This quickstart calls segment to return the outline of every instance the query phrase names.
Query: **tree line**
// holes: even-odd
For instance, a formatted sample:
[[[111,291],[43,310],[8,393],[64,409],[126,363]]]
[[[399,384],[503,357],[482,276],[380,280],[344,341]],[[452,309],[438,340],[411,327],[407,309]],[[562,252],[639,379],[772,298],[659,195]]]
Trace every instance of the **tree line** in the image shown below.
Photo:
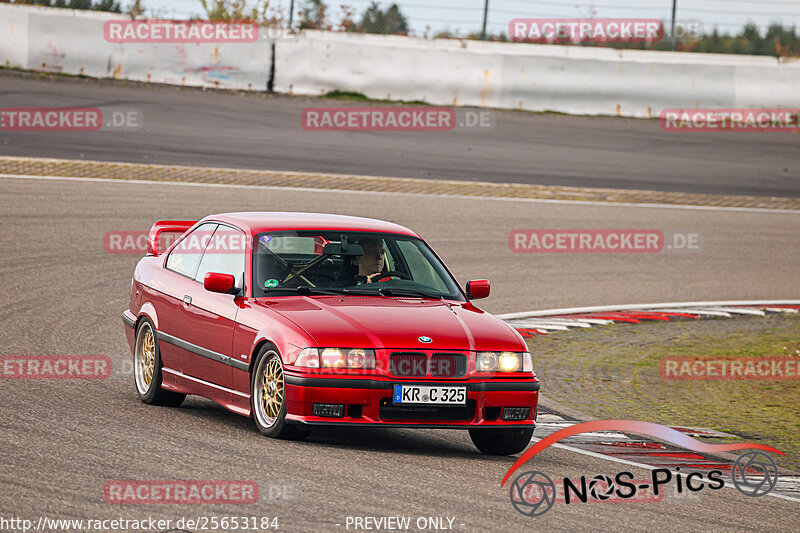
[[[749,22],[736,34],[723,34],[716,28],[710,33],[676,44],[676,50],[686,52],[758,55],[778,57],[800,57],[800,33],[795,26],[785,27],[779,23],[771,23],[763,34],[754,23]],[[308,29],[400,35],[411,34],[408,20],[395,2],[383,9],[374,1],[360,14],[352,7],[346,4],[342,5],[339,20],[335,22],[330,19],[328,8],[324,0],[297,0],[298,8],[296,26],[302,29]],[[269,0],[198,0],[208,20],[253,20],[265,24],[282,25],[286,23],[282,14],[268,15]],[[123,12],[119,0],[15,0],[20,4],[114,12]],[[580,43],[584,46],[602,46],[623,49],[670,50],[669,38],[653,43]],[[481,38],[479,31],[464,36],[445,30],[434,34],[432,38],[456,38],[477,40]],[[132,0],[124,11],[134,16],[141,16],[144,11],[139,0]],[[509,40],[505,32],[489,36],[489,40],[505,42]]]

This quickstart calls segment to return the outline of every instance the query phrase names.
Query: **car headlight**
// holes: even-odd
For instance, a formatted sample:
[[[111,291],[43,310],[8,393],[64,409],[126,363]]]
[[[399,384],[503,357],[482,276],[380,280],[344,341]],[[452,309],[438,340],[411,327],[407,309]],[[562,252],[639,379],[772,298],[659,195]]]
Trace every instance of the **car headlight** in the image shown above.
[[[496,371],[498,359],[498,354],[495,352],[478,352],[476,360],[476,369],[481,372],[492,372]]]
[[[531,356],[528,352],[521,353],[515,352],[478,352],[476,358],[476,369],[480,372],[532,372],[533,368]]]
[[[376,369],[376,359],[374,350],[370,349],[354,348],[306,348],[301,351],[294,365],[310,368],[351,369]]]

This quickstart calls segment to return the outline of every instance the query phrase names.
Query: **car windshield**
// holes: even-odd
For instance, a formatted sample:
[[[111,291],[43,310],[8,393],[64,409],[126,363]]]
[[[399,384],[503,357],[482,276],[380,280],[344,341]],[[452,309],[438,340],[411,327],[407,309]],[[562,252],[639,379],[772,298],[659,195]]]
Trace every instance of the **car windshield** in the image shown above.
[[[402,296],[429,298],[441,298],[464,301],[464,297],[456,282],[432,251],[421,239],[397,234],[310,230],[306,231],[282,231],[263,233],[256,236],[253,257],[253,278],[254,296],[282,296],[296,294],[318,294]]]

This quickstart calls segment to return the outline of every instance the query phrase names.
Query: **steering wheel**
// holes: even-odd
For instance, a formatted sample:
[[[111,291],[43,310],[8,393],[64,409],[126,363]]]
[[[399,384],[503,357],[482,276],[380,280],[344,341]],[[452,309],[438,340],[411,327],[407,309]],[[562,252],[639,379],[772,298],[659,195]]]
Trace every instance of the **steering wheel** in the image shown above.
[[[394,271],[388,271],[383,273],[381,277],[372,283],[378,282],[382,282],[389,281],[393,278],[399,278],[405,280],[413,280],[410,276],[402,272]]]

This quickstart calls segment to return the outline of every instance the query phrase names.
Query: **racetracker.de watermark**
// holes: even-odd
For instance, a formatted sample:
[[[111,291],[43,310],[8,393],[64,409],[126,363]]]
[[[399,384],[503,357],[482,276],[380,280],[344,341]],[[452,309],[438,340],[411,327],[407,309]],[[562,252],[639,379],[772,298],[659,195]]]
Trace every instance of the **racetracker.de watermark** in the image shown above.
[[[699,251],[702,243],[700,232],[680,232],[676,231],[664,232],[652,229],[534,229],[532,230],[512,230],[509,235],[509,247],[513,253],[621,253],[625,254],[646,253],[656,253],[668,251]]]
[[[112,43],[251,43],[257,41],[259,37],[259,26],[254,22],[223,22],[201,21],[153,20],[135,20],[120,19],[105,21],[103,28],[103,36],[106,41]]]
[[[653,43],[670,38],[661,19],[615,18],[602,19],[562,18],[520,18],[509,21],[508,33],[512,41],[520,42],[553,44],[608,43]],[[676,21],[674,33],[676,42],[683,42],[699,38],[702,34],[702,22],[695,20]]]
[[[800,380],[800,357],[751,357],[729,358],[702,358],[666,357],[660,361],[660,373],[662,378],[666,380],[793,380]]]
[[[237,230],[219,228],[215,231],[211,231],[200,228],[181,241],[175,248],[176,252],[190,255],[195,254],[240,254],[245,253],[247,244],[245,235]],[[103,239],[104,249],[107,253],[145,255],[148,251],[149,230],[112,230],[105,233]],[[177,239],[181,238],[183,232],[165,232],[161,233],[158,239],[158,248],[159,254],[167,250]]]
[[[524,19],[514,19],[509,22],[508,29],[512,41],[536,42],[551,42],[562,41],[578,43],[583,42],[654,42],[659,40],[665,35],[661,19],[609,19],[551,18],[526,18]]]
[[[13,355],[0,357],[0,378],[5,379],[104,379],[111,375],[112,368],[111,359],[107,356],[74,355],[68,356],[37,356]]]
[[[137,108],[97,107],[81,108],[55,107],[12,108],[6,107],[0,109],[0,132],[58,132],[121,131],[140,130],[143,125],[143,111]]]
[[[113,504],[252,504],[257,502],[259,497],[259,485],[253,481],[229,480],[113,480],[105,483],[103,489],[103,497],[106,503]]]
[[[670,132],[679,131],[685,132],[690,131],[717,132],[721,131],[744,132],[800,132],[800,108],[774,108],[766,109],[744,108],[670,108],[661,111],[659,121],[662,130]]]
[[[103,247],[106,253],[117,254],[124,254],[145,255],[148,250],[148,241],[149,231],[145,230],[112,230],[105,233],[103,239]],[[163,232],[158,239],[159,253],[163,253],[180,237],[181,233],[173,233]]]
[[[494,110],[439,107],[387,107],[316,107],[303,109],[301,115],[301,127],[307,131],[346,131],[409,132],[438,132],[458,130],[478,130],[493,129],[496,122]]]

